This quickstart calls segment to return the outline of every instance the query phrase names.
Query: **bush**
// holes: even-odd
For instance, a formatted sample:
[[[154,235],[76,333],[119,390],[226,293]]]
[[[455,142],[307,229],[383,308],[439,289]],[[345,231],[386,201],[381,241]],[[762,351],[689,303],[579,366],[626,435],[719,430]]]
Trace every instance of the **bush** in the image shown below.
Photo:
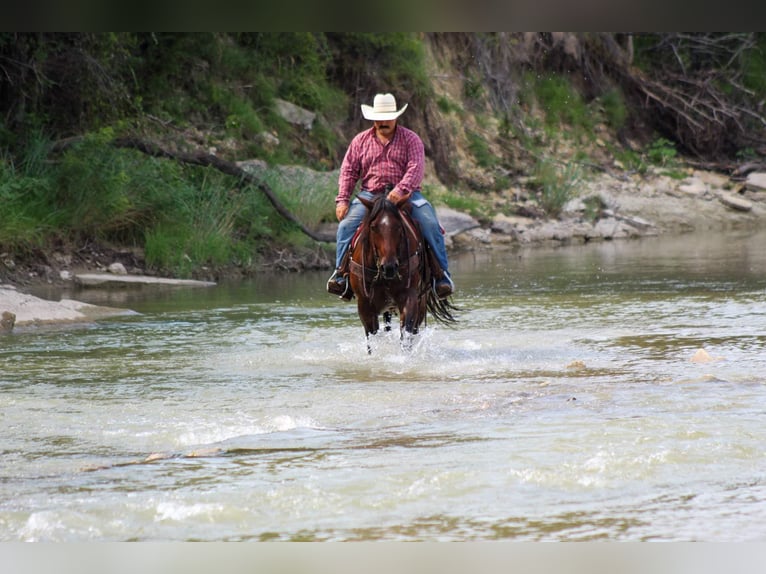
[[[540,189],[538,196],[539,203],[549,216],[556,217],[560,214],[565,204],[577,195],[577,188],[582,178],[580,167],[573,163],[568,163],[562,171],[550,160],[541,160],[536,166],[533,176]]]

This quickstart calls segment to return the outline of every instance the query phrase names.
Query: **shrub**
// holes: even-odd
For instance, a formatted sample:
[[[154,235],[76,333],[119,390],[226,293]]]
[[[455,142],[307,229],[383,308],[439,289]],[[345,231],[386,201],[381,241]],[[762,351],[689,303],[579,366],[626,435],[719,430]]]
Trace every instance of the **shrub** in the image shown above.
[[[581,168],[572,162],[568,163],[562,171],[550,160],[542,160],[536,165],[533,176],[540,189],[538,196],[539,203],[549,216],[554,217],[558,216],[566,203],[577,195],[577,188],[582,178]]]

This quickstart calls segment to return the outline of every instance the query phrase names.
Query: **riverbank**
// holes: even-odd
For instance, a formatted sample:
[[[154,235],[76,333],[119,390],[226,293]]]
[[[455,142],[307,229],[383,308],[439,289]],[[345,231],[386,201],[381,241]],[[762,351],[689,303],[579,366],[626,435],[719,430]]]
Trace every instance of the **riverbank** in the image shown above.
[[[535,204],[522,188],[512,188],[493,199],[499,210],[488,222],[481,222],[468,214],[449,208],[437,207],[450,252],[541,245],[561,245],[641,238],[647,236],[719,230],[766,227],[766,173],[751,173],[746,179],[736,180],[717,173],[689,169],[687,177],[679,179],[658,173],[649,176],[604,173],[584,183],[579,195],[564,207],[561,216],[555,219],[536,217]],[[56,302],[39,298],[27,293],[42,285],[67,287],[75,283],[87,287],[78,277],[97,276],[102,281],[143,284],[186,281],[153,276],[145,269],[140,251],[90,246],[75,253],[56,252],[42,255],[38,260],[19,264],[6,254],[2,254],[0,281],[0,313],[2,317],[2,331],[10,332],[15,326],[88,321],[131,311],[90,305],[67,299]],[[303,263],[299,255],[276,251],[262,263],[264,269],[274,270],[278,258],[291,258],[299,270]],[[331,258],[312,252],[310,268],[331,267]],[[215,270],[224,276],[236,275],[238,270]],[[505,215],[510,209],[518,215]],[[211,281],[194,283],[211,285]]]

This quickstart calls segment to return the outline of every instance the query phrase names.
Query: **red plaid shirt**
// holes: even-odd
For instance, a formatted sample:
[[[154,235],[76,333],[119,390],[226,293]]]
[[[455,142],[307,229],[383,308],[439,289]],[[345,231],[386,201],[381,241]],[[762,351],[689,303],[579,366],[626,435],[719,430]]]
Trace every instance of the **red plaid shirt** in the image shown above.
[[[384,191],[386,184],[391,184],[401,195],[406,196],[420,189],[425,167],[425,156],[423,143],[418,134],[397,124],[394,136],[385,146],[376,136],[374,127],[357,134],[351,142],[342,163],[339,178],[339,189],[335,203],[348,203],[357,183],[361,178],[361,189],[376,192]]]

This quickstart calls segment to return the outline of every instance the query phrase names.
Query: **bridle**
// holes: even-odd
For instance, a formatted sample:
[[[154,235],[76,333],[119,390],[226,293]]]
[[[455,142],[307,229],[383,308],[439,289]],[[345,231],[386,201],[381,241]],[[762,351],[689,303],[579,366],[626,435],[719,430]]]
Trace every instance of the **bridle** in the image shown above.
[[[406,288],[410,288],[412,279],[410,267],[414,259],[420,256],[421,250],[419,245],[411,252],[411,246],[413,239],[419,237],[410,218],[401,213],[400,208],[388,209],[383,208],[374,217],[364,224],[368,227],[359,239],[363,242],[363,261],[367,260],[366,256],[371,246],[372,258],[376,267],[368,267],[355,261],[351,257],[350,264],[350,271],[361,277],[364,294],[369,298],[373,290],[367,287],[368,280],[372,286],[386,281],[401,280],[401,273],[405,274],[407,279]],[[375,243],[370,241],[370,234],[375,233],[372,228],[375,220],[385,213],[395,216],[400,225],[400,235],[404,238],[399,243],[397,255],[397,265],[396,275],[388,278],[384,276],[380,257]],[[401,262],[401,252],[402,248],[407,256],[405,261]]]

